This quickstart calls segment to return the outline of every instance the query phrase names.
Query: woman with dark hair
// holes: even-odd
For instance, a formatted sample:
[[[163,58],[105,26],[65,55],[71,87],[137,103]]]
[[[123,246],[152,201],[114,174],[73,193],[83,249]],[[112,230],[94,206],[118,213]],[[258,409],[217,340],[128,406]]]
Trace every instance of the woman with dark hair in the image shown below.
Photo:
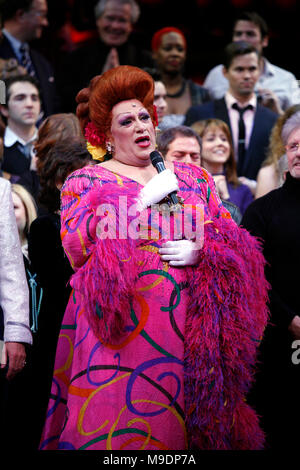
[[[231,135],[228,125],[222,120],[212,118],[202,121],[198,121],[191,126],[202,139],[201,165],[213,175],[217,190],[222,200],[228,201],[239,207],[241,213],[243,214],[248,206],[253,200],[252,194],[249,188],[245,185],[240,183],[237,175],[236,162],[234,156],[234,152]]]
[[[245,396],[250,386],[258,343],[264,329],[267,313],[265,301],[267,288],[263,273],[264,262],[257,241],[233,222],[217,196],[211,176],[202,168],[177,162],[165,162],[167,169],[158,174],[150,159],[150,153],[155,150],[155,115],[153,107],[154,84],[149,74],[135,67],[121,66],[106,72],[78,95],[78,114],[87,139],[94,147],[110,152],[111,158],[72,173],[61,189],[61,233],[64,249],[75,272],[70,281],[73,290],[63,319],[57,350],[52,390],[40,449],[98,450],[111,449],[180,450],[188,448],[213,449],[251,449],[263,447],[263,437],[256,414],[245,402]],[[177,190],[179,203],[174,210],[167,195]],[[184,236],[179,237],[178,224],[185,215]]]

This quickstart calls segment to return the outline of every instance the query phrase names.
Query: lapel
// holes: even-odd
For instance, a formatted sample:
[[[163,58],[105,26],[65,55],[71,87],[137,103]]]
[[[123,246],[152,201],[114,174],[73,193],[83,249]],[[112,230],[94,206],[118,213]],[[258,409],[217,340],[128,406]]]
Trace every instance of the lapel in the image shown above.
[[[231,132],[231,126],[228,112],[224,97],[223,99],[215,100],[214,103],[214,108],[215,118],[217,118],[225,122],[229,127]]]
[[[260,111],[259,106],[257,106],[255,113],[253,125],[249,143],[249,145],[246,152],[244,163],[242,171],[245,175],[247,171],[250,168],[252,160],[253,151],[256,147],[257,136],[259,135],[260,131],[264,124],[262,120],[261,114]]]

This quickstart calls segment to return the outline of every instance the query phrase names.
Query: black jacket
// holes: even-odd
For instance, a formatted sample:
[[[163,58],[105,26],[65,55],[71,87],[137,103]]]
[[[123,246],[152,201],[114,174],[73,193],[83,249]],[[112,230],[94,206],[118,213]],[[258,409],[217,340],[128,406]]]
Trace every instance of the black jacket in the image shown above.
[[[239,176],[244,176],[251,179],[256,179],[258,171],[266,157],[266,153],[269,143],[269,139],[271,131],[277,119],[278,115],[267,108],[257,104],[252,132],[243,167],[240,172]],[[231,130],[231,125],[225,100],[223,97],[222,99],[211,101],[199,106],[193,106],[188,110],[184,124],[189,126],[195,122],[203,119],[216,118],[220,119],[226,123]]]
[[[56,89],[53,69],[49,62],[38,52],[31,48],[30,49],[30,54],[33,65],[35,69],[41,92],[42,104],[42,108],[44,112],[44,118],[52,114],[60,111],[60,104]],[[0,58],[5,59],[14,58],[17,60],[13,49],[8,39],[3,35],[0,45]]]

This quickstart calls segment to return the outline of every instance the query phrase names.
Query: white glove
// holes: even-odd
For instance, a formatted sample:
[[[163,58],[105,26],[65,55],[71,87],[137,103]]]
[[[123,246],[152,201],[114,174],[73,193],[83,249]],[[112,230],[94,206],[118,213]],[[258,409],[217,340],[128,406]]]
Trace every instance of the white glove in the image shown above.
[[[137,210],[141,211],[151,205],[159,202],[171,192],[179,190],[178,182],[176,176],[170,169],[167,169],[156,175],[143,187],[138,196],[137,201]]]
[[[198,248],[196,243],[190,240],[178,240],[174,241],[169,241],[163,244],[159,251],[162,261],[169,261],[169,265],[174,266],[191,266],[197,264],[199,259],[200,251]]]

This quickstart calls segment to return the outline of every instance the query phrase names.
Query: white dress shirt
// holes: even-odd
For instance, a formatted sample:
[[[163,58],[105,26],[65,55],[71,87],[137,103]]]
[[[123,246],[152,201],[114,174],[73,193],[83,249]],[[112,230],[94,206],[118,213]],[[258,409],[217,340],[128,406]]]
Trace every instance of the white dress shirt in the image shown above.
[[[32,156],[32,151],[34,144],[34,143],[37,139],[38,135],[38,129],[36,128],[34,133],[32,137],[27,141],[25,141],[20,137],[8,126],[5,128],[4,139],[4,145],[5,147],[9,147],[13,146],[16,142],[20,144],[20,149],[23,151],[24,155],[28,156],[28,158]]]
[[[263,58],[264,62],[264,68],[256,84],[255,89],[257,94],[259,89],[268,89],[274,92],[278,98],[282,109],[285,110],[292,105],[300,103],[300,90],[298,81],[294,75],[286,70],[272,64],[265,58]],[[219,99],[223,97],[228,89],[229,86],[228,81],[222,73],[223,67],[222,63],[213,68],[208,74],[203,85],[209,92],[212,99]]]
[[[249,105],[252,105],[253,109],[246,110],[243,116],[244,121],[245,125],[245,148],[248,148],[252,132],[254,121],[255,114],[257,103],[257,99],[255,93],[249,101],[245,103],[240,103],[227,91],[224,97],[228,112],[231,127],[233,142],[235,157],[237,161],[238,155],[238,149],[239,119],[239,112],[235,109],[231,108],[233,104],[237,103],[239,107],[243,108]]]

